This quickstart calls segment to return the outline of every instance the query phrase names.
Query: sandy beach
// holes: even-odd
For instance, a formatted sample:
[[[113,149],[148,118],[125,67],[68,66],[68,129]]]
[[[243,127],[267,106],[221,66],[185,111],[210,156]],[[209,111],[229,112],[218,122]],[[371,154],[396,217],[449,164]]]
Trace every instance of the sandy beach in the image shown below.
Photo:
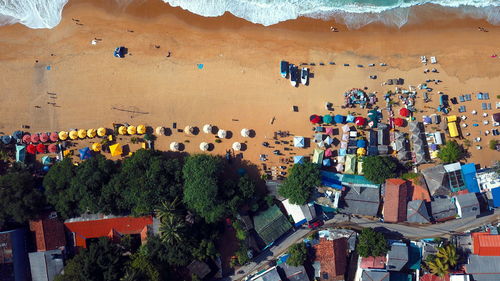
[[[267,27],[250,23],[228,14],[217,18],[204,18],[167,5],[159,0],[148,0],[125,7],[93,1],[71,1],[64,10],[62,22],[53,29],[36,30],[17,25],[0,27],[0,63],[3,72],[0,79],[1,105],[0,132],[8,134],[24,125],[30,125],[30,132],[54,131],[81,128],[111,127],[113,122],[167,127],[173,131],[172,135],[157,138],[156,149],[167,150],[171,141],[183,142],[187,152],[199,152],[199,143],[203,141],[215,144],[214,153],[223,154],[235,141],[246,142],[247,149],[241,152],[244,159],[259,164],[259,154],[269,154],[268,166],[279,165],[278,158],[272,155],[271,150],[260,145],[264,141],[271,141],[274,132],[280,130],[308,137],[312,134],[309,114],[328,114],[323,104],[330,101],[334,106],[333,114],[346,114],[349,110],[340,108],[344,92],[350,89],[368,87],[367,92],[377,92],[380,100],[385,92],[395,87],[380,84],[390,78],[405,78],[405,89],[432,79],[442,80],[429,95],[431,102],[423,104],[420,91],[416,107],[424,111],[415,114],[419,122],[422,116],[434,113],[439,101],[438,90],[453,97],[467,93],[488,92],[493,110],[483,111],[474,93],[472,101],[465,103],[468,127],[462,130],[463,135],[470,131],[469,140],[481,135],[482,150],[475,150],[476,143],[469,149],[471,156],[467,161],[489,166],[500,156],[487,147],[492,135],[484,136],[484,130],[491,130],[491,117],[500,93],[500,58],[491,58],[491,54],[500,54],[500,28],[479,20],[451,18],[445,15],[425,23],[409,25],[398,29],[373,24],[358,30],[348,30],[339,23],[303,18]],[[290,82],[279,76],[279,61],[283,59],[296,64],[314,62],[309,86],[290,87]],[[201,133],[195,136],[188,136],[173,129],[173,122],[181,129],[188,125],[200,127],[207,123],[232,132],[232,137],[216,144],[214,136]],[[420,55],[437,56],[438,64],[426,67],[420,63]],[[112,56],[116,46],[127,46],[129,54],[123,60]],[[252,129],[257,134],[252,138],[242,138],[239,133],[242,128]],[[439,73],[424,74],[423,69],[436,67]],[[312,153],[311,148],[302,151],[295,149],[294,153],[305,155]],[[364,116],[368,113],[366,109],[349,109]],[[458,105],[452,105],[451,114],[459,114]],[[331,25],[337,27],[340,32],[330,32]],[[486,28],[488,32],[477,31],[479,26]],[[378,80],[369,79],[369,75],[378,75]],[[298,112],[291,111],[294,105],[300,107]],[[483,118],[489,120],[489,125],[482,125]],[[90,43],[95,38],[99,39],[95,46]],[[473,110],[480,112],[475,116],[469,113]],[[482,118],[482,112],[487,112],[490,116]],[[373,62],[376,67],[366,67]]]

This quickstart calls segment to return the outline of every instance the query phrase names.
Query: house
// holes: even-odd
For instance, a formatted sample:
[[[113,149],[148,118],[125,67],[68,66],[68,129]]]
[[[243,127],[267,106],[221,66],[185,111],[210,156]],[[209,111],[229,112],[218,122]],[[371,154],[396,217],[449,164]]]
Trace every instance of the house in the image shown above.
[[[315,261],[319,262],[320,268],[320,281],[339,281],[344,280],[347,267],[347,238],[342,238],[331,240],[324,238],[320,238],[319,243],[312,246],[315,254]]]
[[[479,187],[477,176],[476,167],[474,163],[468,163],[463,165],[462,164],[461,168],[466,187],[469,193],[476,193],[480,192]]]
[[[5,281],[28,281],[29,275],[28,255],[26,245],[26,231],[22,228],[1,232],[0,233],[0,280]]]
[[[447,177],[449,182],[449,186],[452,192],[457,192],[466,189],[465,182],[462,172],[461,165],[459,162],[455,162],[457,163],[448,164],[443,166],[447,174]]]
[[[392,145],[393,150],[397,153],[396,156],[399,161],[404,161],[408,160],[409,157],[408,152],[409,143],[404,133],[400,132],[395,132],[395,139]]]
[[[363,270],[361,277],[361,281],[390,281],[390,272],[386,271],[371,271]]]
[[[387,260],[387,257],[385,256],[381,256],[375,257],[369,256],[371,257],[362,257],[361,259],[360,268],[365,269],[385,269]]]
[[[490,257],[492,256],[487,256],[469,255],[468,262],[465,266],[465,273],[472,275],[474,281],[496,281],[500,280],[500,256]]]
[[[405,221],[407,212],[407,181],[400,179],[387,179],[385,184],[384,205],[383,213],[385,222],[391,222],[395,223]]]
[[[32,281],[52,281],[55,279],[56,275],[60,274],[63,269],[64,265],[63,258],[63,252],[59,249],[58,249],[29,253],[29,259],[30,267],[31,271]]]
[[[64,224],[62,222],[58,217],[56,212],[48,212],[43,214],[39,219],[35,220],[31,220],[29,223],[30,231],[34,233],[36,247],[37,251],[47,251],[59,249],[66,246],[66,240],[64,228]]]
[[[439,164],[426,169],[422,170],[423,175],[429,191],[432,196],[436,195],[439,196],[443,195],[444,196],[449,195],[451,192],[448,183],[447,173],[442,164]]]
[[[197,275],[200,279],[202,279],[210,273],[211,271],[209,267],[206,263],[200,261],[194,260],[196,261],[192,261],[187,267],[187,268],[191,274]]]
[[[254,276],[249,280],[251,281],[285,281],[283,280],[282,280],[277,269],[277,266],[274,266]]]
[[[320,238],[324,238],[328,240],[333,240],[341,238],[346,238],[348,246],[347,249],[349,253],[355,250],[356,243],[357,239],[357,232],[347,229],[328,229],[324,230],[319,230],[318,233],[318,237]]]
[[[390,249],[387,255],[387,270],[394,271],[402,271],[405,267],[407,264],[409,260],[409,250],[407,245],[403,243],[398,242],[394,242],[390,247]]]
[[[425,163],[427,159],[426,155],[425,146],[425,140],[423,126],[421,122],[409,122],[409,129],[411,133],[411,135],[410,139],[412,144],[412,149],[415,155],[414,161],[416,164],[420,164]]]
[[[409,200],[422,200],[427,202],[431,202],[431,197],[424,178],[423,175],[419,175],[419,176],[413,179],[409,182],[408,191],[408,196]]]
[[[101,219],[83,220],[78,219],[76,220],[69,220],[64,223],[66,229],[73,235],[73,245],[76,247],[86,248],[91,240],[102,237],[108,237],[113,240],[119,240],[122,236],[127,235],[135,236],[140,239],[141,243],[145,243],[149,229],[153,225],[153,220],[152,216],[146,216],[137,218],[131,217],[121,217]]]
[[[305,269],[302,265],[297,267],[289,265],[287,263],[283,263],[279,265],[279,268],[282,273],[283,277],[286,281],[308,281],[310,280]]]
[[[430,274],[432,273],[426,273],[428,274],[424,274],[420,279],[420,281],[450,281],[450,278],[448,274],[443,277],[439,277],[436,275]]]
[[[495,188],[500,187],[500,177],[498,177],[493,169],[481,169],[476,172],[476,175],[479,186],[482,191],[486,191],[491,190]]]
[[[407,222],[414,223],[421,223],[421,224],[430,222],[430,217],[424,200],[414,200],[413,201],[409,201],[407,205]]]
[[[291,224],[278,207],[275,205],[260,213],[254,217],[254,228],[257,233],[266,245],[270,245],[272,243],[277,239],[287,232],[292,228]]]
[[[450,199],[446,198],[436,198],[435,200],[431,202],[431,215],[435,222],[436,221],[444,221],[456,218],[457,214],[456,206]]]
[[[478,232],[476,233],[472,233],[473,247],[473,254],[480,256],[500,256],[500,235],[496,234],[496,235],[491,234],[487,232]]]
[[[294,227],[299,227],[305,223],[312,220],[316,217],[316,212],[313,203],[303,205],[299,205],[293,204],[289,202],[289,199],[287,199],[282,202],[284,207],[285,207],[286,212],[291,216],[295,223]]]
[[[356,187],[347,187],[346,186],[343,199],[340,204],[340,207],[344,213],[362,215],[375,217],[378,213],[380,202],[380,192],[378,188]]]
[[[464,194],[461,194],[453,197],[457,208],[457,213],[459,218],[476,217],[481,214],[480,213],[480,207],[479,202],[477,198],[476,193],[468,193]]]

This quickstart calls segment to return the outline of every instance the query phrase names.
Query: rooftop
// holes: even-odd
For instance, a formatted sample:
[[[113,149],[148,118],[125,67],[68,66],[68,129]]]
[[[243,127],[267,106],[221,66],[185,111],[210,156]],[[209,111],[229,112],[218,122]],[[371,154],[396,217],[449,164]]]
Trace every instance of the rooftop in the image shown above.
[[[476,193],[469,193],[465,194],[461,194],[456,196],[455,198],[457,206],[458,211],[458,215],[463,218],[472,217],[476,217],[481,214],[480,213],[480,207],[479,202],[477,198]]]
[[[478,232],[476,233],[472,233],[473,245],[473,254],[481,256],[500,256],[500,235],[493,235],[487,232]]]
[[[465,265],[465,269],[466,273],[471,274],[475,281],[496,281],[500,280],[500,256],[491,257],[493,256],[487,256],[469,255],[469,262]]]
[[[448,180],[446,171],[443,165],[439,164],[426,169],[422,171],[424,178],[428,188],[431,195],[449,195],[451,191],[448,184]]]
[[[361,277],[361,281],[390,281],[390,272],[384,271],[371,271],[363,270]]]
[[[412,201],[409,201],[407,207],[407,220],[408,222],[417,223],[429,223],[430,219],[425,202],[421,200],[416,200]]]
[[[304,267],[305,266],[299,266],[297,267],[286,264],[288,263],[283,263],[278,266],[282,269],[287,281],[308,281],[310,280]]]
[[[454,219],[457,214],[457,212],[455,204],[448,198],[436,198],[435,200],[431,202],[431,208],[432,216],[435,221],[442,221],[450,219]]]
[[[254,227],[259,236],[260,236],[266,245],[270,244],[287,232],[292,226],[291,224],[278,207],[275,205],[260,213],[254,217]]]
[[[53,250],[57,249],[66,245],[66,240],[65,236],[64,225],[58,217],[56,212],[49,212],[43,214],[41,218],[37,220],[31,220],[29,223],[30,227],[30,231],[34,232],[35,236],[36,244],[37,251],[44,251]]]
[[[379,208],[380,202],[380,193],[378,188],[354,187],[346,187],[346,191],[344,195],[343,202],[341,203],[341,207],[345,213],[352,214],[364,215],[369,216],[377,216]]]
[[[407,206],[407,188],[406,181],[401,179],[387,179],[385,184],[384,205],[383,213],[385,221],[390,222],[401,222],[406,220]]]
[[[387,267],[388,270],[396,271],[400,271],[405,267],[409,260],[409,253],[408,246],[402,243],[393,243],[391,246],[389,251],[387,255],[388,256]]]
[[[35,252],[29,253],[29,260],[31,271],[32,281],[50,281],[54,280],[55,276],[59,274],[63,269],[64,265],[62,251],[60,250],[52,250],[48,251],[40,252]]]
[[[320,238],[320,242],[313,246],[315,253],[315,260],[320,262],[320,280],[324,281],[337,280],[339,276],[343,277],[346,271],[347,263],[347,238],[341,238],[333,240],[328,240],[324,238]]]
[[[363,269],[384,269],[387,261],[386,256],[370,257],[372,256],[368,257],[362,257],[360,267]]]

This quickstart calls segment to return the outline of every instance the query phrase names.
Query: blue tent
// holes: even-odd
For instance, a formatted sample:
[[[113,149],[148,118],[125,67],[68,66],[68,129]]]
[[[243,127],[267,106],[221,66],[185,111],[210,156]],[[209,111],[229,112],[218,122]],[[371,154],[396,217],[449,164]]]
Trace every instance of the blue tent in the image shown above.
[[[79,149],[80,157],[81,160],[85,160],[91,157],[91,155],[89,147],[85,147],[81,149]]]
[[[343,123],[341,124],[345,123],[345,116],[341,115],[336,115],[334,119],[336,123],[340,123],[338,124]]]
[[[294,156],[294,164],[303,164],[304,162],[304,156]]]
[[[324,165],[322,166],[329,167],[331,166],[331,160],[329,159],[324,159],[322,163]]]
[[[43,165],[47,165],[51,164],[52,160],[51,157],[47,156],[43,156],[41,159],[42,166]]]
[[[16,145],[16,162],[23,162],[25,161],[26,151],[26,146],[22,145]]]
[[[353,123],[355,119],[356,118],[352,115],[351,114],[347,115],[346,123],[347,122]]]
[[[366,147],[366,141],[362,139],[360,140],[358,140],[356,144],[357,147],[359,148],[364,147],[362,148]]]
[[[4,144],[8,144],[12,141],[12,137],[8,135],[4,135],[3,137],[2,135],[2,141]]]
[[[12,135],[13,138],[17,140],[21,140],[23,135],[23,132],[21,131],[15,131]]]

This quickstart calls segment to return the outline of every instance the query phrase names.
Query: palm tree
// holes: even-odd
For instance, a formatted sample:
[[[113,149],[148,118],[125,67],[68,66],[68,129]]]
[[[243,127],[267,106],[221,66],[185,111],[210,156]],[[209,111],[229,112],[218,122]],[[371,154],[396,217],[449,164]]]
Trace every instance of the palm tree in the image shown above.
[[[443,247],[439,247],[437,252],[436,255],[438,258],[442,259],[443,263],[447,264],[452,268],[456,266],[458,262],[458,256],[456,253],[456,247],[450,244]]]
[[[178,206],[180,202],[179,198],[177,196],[172,202],[168,202],[166,201],[161,204],[161,207],[156,210],[155,211],[156,215],[160,221],[161,222],[166,219],[170,216],[174,216],[179,214]]]
[[[432,274],[436,275],[440,277],[444,277],[449,271],[449,266],[448,264],[443,262],[440,258],[437,258],[432,261],[427,262],[427,264]]]
[[[160,220],[161,223],[159,228],[160,236],[161,240],[168,245],[174,245],[179,243],[183,241],[184,231],[186,226],[184,221],[180,219],[175,215],[169,215]]]

